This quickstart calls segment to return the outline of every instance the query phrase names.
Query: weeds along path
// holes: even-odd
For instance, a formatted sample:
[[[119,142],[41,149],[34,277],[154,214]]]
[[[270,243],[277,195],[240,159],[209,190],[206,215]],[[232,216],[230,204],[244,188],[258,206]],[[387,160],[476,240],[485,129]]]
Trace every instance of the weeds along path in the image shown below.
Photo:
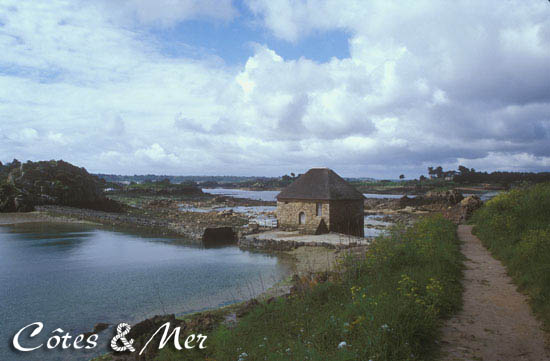
[[[442,360],[472,360],[495,361],[550,360],[550,355],[545,346],[545,335],[530,309],[525,296],[519,293],[502,264],[491,256],[489,252],[471,232],[472,226],[460,225],[458,229],[458,237],[463,243],[460,249],[466,258],[464,278],[463,310],[447,322],[443,329],[442,344]]]

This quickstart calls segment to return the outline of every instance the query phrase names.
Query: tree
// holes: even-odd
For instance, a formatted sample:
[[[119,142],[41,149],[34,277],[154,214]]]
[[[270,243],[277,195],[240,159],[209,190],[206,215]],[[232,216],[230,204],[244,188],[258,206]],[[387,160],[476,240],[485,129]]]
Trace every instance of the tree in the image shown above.
[[[459,165],[458,167],[458,171],[459,171],[461,175],[465,175],[469,173],[469,169],[466,167],[462,165]]]
[[[424,181],[428,179],[423,175],[422,174],[419,178],[420,181]]]
[[[399,180],[400,178],[401,180],[405,178],[405,176],[406,175],[402,174],[399,176]]]
[[[435,175],[436,173],[437,178],[442,178],[443,174],[443,171],[442,166],[438,166],[434,171]]]

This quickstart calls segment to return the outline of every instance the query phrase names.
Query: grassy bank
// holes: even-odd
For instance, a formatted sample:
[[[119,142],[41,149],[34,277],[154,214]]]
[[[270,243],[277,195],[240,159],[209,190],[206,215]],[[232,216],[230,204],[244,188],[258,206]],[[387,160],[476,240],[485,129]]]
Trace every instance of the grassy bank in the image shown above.
[[[433,217],[420,221],[408,230],[396,230],[393,235],[377,240],[362,259],[349,257],[341,263],[341,271],[324,282],[304,280],[299,290],[290,296],[258,305],[232,329],[222,325],[208,335],[207,349],[203,352],[163,350],[157,360],[211,359],[220,360],[427,360],[433,353],[441,318],[447,317],[459,308],[461,297],[462,258],[456,236],[456,226],[441,217]]]
[[[492,253],[505,264],[510,275],[518,285],[521,291],[528,295],[535,313],[543,320],[546,329],[550,331],[550,183],[544,183],[524,189],[520,189],[501,194],[494,198],[475,214],[473,221],[475,225],[474,232]]]

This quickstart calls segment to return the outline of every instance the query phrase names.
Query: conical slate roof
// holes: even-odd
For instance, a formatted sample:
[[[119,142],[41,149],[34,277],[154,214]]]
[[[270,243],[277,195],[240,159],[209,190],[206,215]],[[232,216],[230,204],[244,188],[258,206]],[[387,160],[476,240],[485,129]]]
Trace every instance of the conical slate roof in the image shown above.
[[[312,168],[278,194],[276,198],[279,200],[290,200],[294,199],[307,200],[359,200],[365,199],[363,195],[347,182],[333,171],[327,168]]]

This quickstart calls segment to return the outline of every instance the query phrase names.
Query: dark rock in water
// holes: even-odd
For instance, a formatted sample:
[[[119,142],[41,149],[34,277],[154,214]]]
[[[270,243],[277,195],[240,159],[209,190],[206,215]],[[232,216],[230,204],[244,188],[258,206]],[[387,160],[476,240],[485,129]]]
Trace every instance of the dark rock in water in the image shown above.
[[[237,236],[232,227],[211,227],[204,230],[202,241],[206,245],[213,245],[232,244],[237,241]]]
[[[108,328],[109,324],[105,323],[98,323],[94,326],[93,331],[94,333],[98,333]]]
[[[164,324],[169,323],[168,334],[170,334],[176,327],[180,327],[180,335],[179,342],[182,346],[187,334],[208,334],[223,318],[217,317],[210,313],[201,313],[195,315],[188,322],[176,318],[174,314],[155,316],[133,325],[130,332],[126,337],[127,340],[134,339],[133,347],[137,350],[142,350],[147,342],[151,341],[140,356],[139,352],[132,353],[128,351],[112,353],[115,355],[117,360],[153,360],[158,358],[159,346],[164,331],[162,331],[153,338],[152,337]],[[172,339],[167,343],[173,345]]]
[[[104,195],[105,181],[88,173],[84,168],[80,168],[63,161],[53,161],[27,162],[23,164],[15,160],[13,162],[0,166],[0,212],[25,212],[34,210],[34,206],[45,205],[60,205],[109,211],[121,211],[121,205],[108,199]]]
[[[132,326],[131,330],[128,336],[131,338],[140,339],[141,337],[150,333],[154,333],[158,328],[167,322],[170,322],[170,328],[172,329],[178,326],[184,326],[181,328],[185,328],[185,323],[184,321],[177,320],[174,314],[167,315],[158,315],[140,322],[137,324]]]
[[[147,340],[151,338],[154,333],[163,325],[168,322],[170,323],[169,332],[171,332],[176,327],[181,327],[183,333],[186,329],[186,325],[185,321],[176,319],[174,313],[169,315],[160,315],[147,319],[132,326],[131,330],[126,337],[128,340],[132,339],[136,340],[133,345],[136,350],[140,350],[144,347]],[[123,359],[140,360],[153,360],[158,352],[161,337],[155,337],[147,347],[142,355],[140,356],[127,351],[120,353],[115,353],[119,356],[128,357]]]

